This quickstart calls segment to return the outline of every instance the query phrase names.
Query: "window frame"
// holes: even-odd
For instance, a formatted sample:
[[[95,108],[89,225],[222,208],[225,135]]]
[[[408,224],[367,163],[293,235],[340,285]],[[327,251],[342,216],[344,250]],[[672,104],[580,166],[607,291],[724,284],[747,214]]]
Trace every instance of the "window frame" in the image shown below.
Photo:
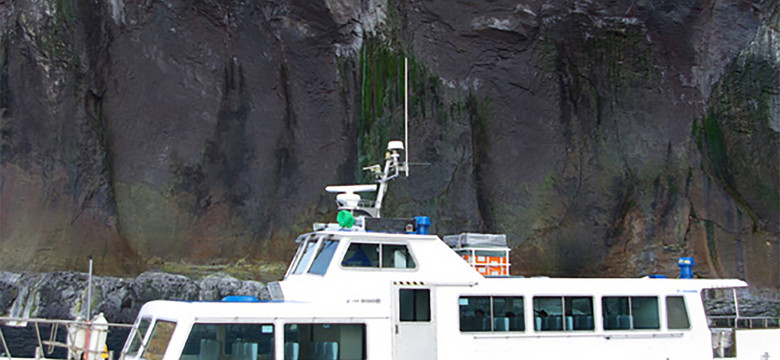
[[[309,274],[324,276],[327,272],[336,256],[340,240],[335,238],[333,235],[326,235],[318,238],[318,244],[315,252],[305,272]],[[328,245],[333,245],[332,250],[328,249],[331,252],[322,258],[320,257]],[[318,267],[316,272],[314,271],[315,265],[319,265],[318,261],[319,259],[324,259],[324,267]]]
[[[527,331],[526,326],[525,312],[526,301],[525,303],[526,296],[522,295],[494,295],[472,294],[463,294],[458,297],[459,332],[464,333],[524,333]],[[463,322],[464,318],[462,310],[462,301],[465,299],[471,301],[471,299],[487,299],[488,303],[488,312],[484,314],[488,319],[488,324],[490,325],[490,329],[477,330],[463,330],[464,323]],[[496,326],[495,322],[496,318],[495,313],[496,303],[495,299],[507,299],[511,298],[515,301],[519,300],[521,305],[520,308],[522,312],[519,316],[515,314],[515,316],[520,318],[521,329],[512,329],[511,323],[507,330],[496,330]]]
[[[187,347],[191,340],[193,333],[198,326],[209,326],[222,327],[224,341],[220,341],[220,350],[219,352],[221,357],[230,357],[232,353],[232,345],[243,337],[228,338],[227,334],[230,326],[258,326],[261,330],[260,334],[268,334],[262,332],[263,328],[267,326],[271,326],[270,339],[270,352],[271,360],[275,359],[276,345],[276,325],[273,321],[255,322],[230,322],[206,320],[204,321],[196,321],[190,324],[189,329],[180,354],[180,358],[186,355],[197,355],[199,354],[186,353]],[[219,329],[215,337],[220,338]],[[197,340],[202,340],[208,338],[202,337]],[[258,349],[260,349],[260,343],[258,340]]]
[[[294,342],[299,344],[299,348],[302,348],[301,343],[307,343],[310,345],[315,342],[313,337],[314,335],[314,326],[320,326],[329,328],[333,326],[355,326],[359,328],[361,333],[361,360],[365,360],[368,359],[368,327],[366,323],[362,322],[286,322],[279,327],[281,332],[282,344],[278,345],[282,347],[283,358],[287,359],[287,343]],[[292,326],[304,326],[309,328],[303,330],[309,330],[307,341],[303,342],[300,338],[294,340],[287,337]],[[339,352],[342,350],[341,341],[337,341]],[[300,328],[295,330],[297,338],[301,333]],[[337,354],[337,359],[340,359],[339,354]],[[299,350],[299,355],[303,352]],[[306,351],[311,351],[307,349]],[[298,358],[303,358],[302,356]]]
[[[683,331],[687,330],[691,330],[690,312],[688,310],[687,303],[684,296],[680,295],[667,295],[664,302],[666,313],[666,326],[668,330]],[[682,311],[685,316],[686,327],[671,327],[671,322],[669,300],[672,299],[679,299],[682,304]]]
[[[367,270],[372,271],[416,271],[419,269],[418,262],[409,244],[401,242],[379,242],[363,241],[360,239],[346,241],[347,243],[342,254],[338,254],[340,258],[339,267],[347,271],[363,271]],[[378,245],[378,259],[377,257],[378,266],[355,266],[345,265],[346,257],[349,253],[349,249],[353,244],[372,245]],[[383,267],[384,246],[403,246],[406,250],[408,256],[413,264],[413,267]]]
[[[144,347],[144,342],[150,328],[153,323],[153,319],[150,317],[141,317],[137,323],[135,324],[133,329],[131,332],[132,339],[129,343],[125,352],[125,356],[138,356],[140,352]]]
[[[595,332],[596,328],[595,319],[596,315],[595,308],[595,295],[533,295],[531,304],[533,311],[532,324],[533,331],[538,333],[549,332]],[[583,328],[578,328],[573,314],[568,316],[568,310],[574,309],[574,305],[570,306],[572,309],[567,309],[567,304],[572,302],[576,299],[587,299],[590,303],[590,312],[584,316],[591,316],[591,322],[589,327]],[[560,315],[555,314],[542,317],[537,315],[537,299],[557,299],[560,304]],[[560,329],[545,329],[544,321],[553,316],[560,316],[561,320]],[[572,324],[571,329],[568,328],[566,319],[570,316],[572,317]],[[537,318],[541,319],[542,323],[537,330]]]
[[[173,320],[159,319],[155,319],[147,332],[149,333],[148,337],[141,347],[142,350],[140,358],[150,360],[162,360],[166,353],[178,325],[177,321]],[[158,340],[163,340],[166,342],[158,345],[162,345],[161,352],[157,352]],[[170,332],[161,334],[162,337],[155,337],[158,335],[157,330],[161,330],[165,331],[170,330]],[[160,325],[171,326],[173,327],[170,329],[163,329],[159,328]],[[149,353],[151,347],[153,353]]]
[[[295,257],[291,266],[289,275],[301,275],[307,272],[315,256],[321,240],[322,236],[316,236],[319,234],[313,233],[312,234],[300,236],[301,241]],[[314,240],[313,248],[308,247],[312,240]],[[311,256],[307,258],[306,253],[312,252]],[[305,264],[303,262],[305,258]]]
[[[430,323],[433,317],[432,298],[432,291],[428,288],[398,288],[398,304],[397,308],[398,314],[398,321],[405,323]],[[412,300],[413,319],[411,320],[404,319],[404,311],[401,310],[404,305],[404,301],[401,293],[405,291],[411,291],[413,295]],[[419,298],[417,296],[418,292],[427,292],[427,318],[419,318],[418,313],[418,302]]]
[[[606,332],[621,331],[657,331],[661,330],[661,314],[659,296],[657,295],[603,295],[601,298],[601,304],[602,312],[601,316],[602,320],[602,327]],[[607,328],[608,323],[607,318],[605,302],[608,299],[614,299],[616,298],[623,298],[627,299],[627,305],[629,320],[629,328]],[[656,327],[636,327],[636,317],[634,314],[634,307],[635,299],[655,299],[655,313]],[[627,314],[619,314],[616,316],[625,315]]]

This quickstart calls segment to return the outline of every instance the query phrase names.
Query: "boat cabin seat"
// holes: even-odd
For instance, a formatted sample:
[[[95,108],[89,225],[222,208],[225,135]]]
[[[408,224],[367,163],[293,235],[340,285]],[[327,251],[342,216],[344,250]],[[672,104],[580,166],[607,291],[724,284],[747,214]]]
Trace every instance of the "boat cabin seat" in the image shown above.
[[[545,321],[545,325],[544,330],[563,330],[563,320],[561,315],[551,315],[544,319]]]
[[[324,341],[322,342],[313,342],[310,344],[310,348],[313,360],[338,360],[338,342]]]
[[[633,320],[631,315],[619,315],[616,317],[617,329],[631,329]]]
[[[510,321],[508,317],[495,317],[494,320],[494,331],[509,331],[509,325]]]
[[[258,354],[258,343],[242,342],[235,342],[232,346],[231,360],[257,360]]]
[[[299,358],[299,343],[295,342],[286,342],[284,346],[284,354],[285,360],[298,360]]]
[[[200,344],[200,350],[198,356],[198,360],[219,360],[221,345],[219,341],[211,339],[201,339]]]
[[[322,359],[325,360],[337,360],[338,358],[338,343],[336,342],[323,342],[323,346]]]

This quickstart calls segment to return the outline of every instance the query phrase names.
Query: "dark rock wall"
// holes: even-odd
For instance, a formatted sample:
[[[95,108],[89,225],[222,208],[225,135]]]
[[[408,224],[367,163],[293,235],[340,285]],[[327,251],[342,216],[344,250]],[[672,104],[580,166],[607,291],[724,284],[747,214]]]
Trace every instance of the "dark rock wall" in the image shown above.
[[[0,264],[7,270],[84,269],[84,254],[93,253],[102,271],[126,275],[160,263],[227,263],[240,259],[260,262],[289,260],[294,235],[334,215],[323,185],[366,181],[359,168],[381,157],[387,140],[402,137],[402,57],[411,58],[410,160],[426,164],[412,167],[412,177],[391,184],[386,216],[431,215],[436,232],[482,231],[507,233],[513,245],[512,262],[516,273],[579,276],[632,276],[658,272],[673,276],[677,256],[695,256],[701,277],[742,277],[759,286],[780,288],[780,71],[778,31],[780,9],[775,1],[532,1],[516,2],[332,0],[306,2],[32,0],[0,3],[0,26],[3,32],[0,80],[1,133]]]
[[[91,316],[102,312],[108,321],[114,323],[133,323],[142,305],[149,301],[161,299],[188,301],[220,301],[223,297],[231,295],[250,295],[264,300],[271,299],[264,284],[256,281],[239,280],[226,274],[216,273],[198,280],[179,275],[156,272],[145,272],[134,278],[123,278],[94,276],[92,280],[92,289],[89,290],[88,274],[68,271],[45,273],[46,274],[0,272],[0,315],[19,318],[75,319],[79,317],[86,318],[88,304]],[[89,305],[87,300],[91,290],[92,297]]]

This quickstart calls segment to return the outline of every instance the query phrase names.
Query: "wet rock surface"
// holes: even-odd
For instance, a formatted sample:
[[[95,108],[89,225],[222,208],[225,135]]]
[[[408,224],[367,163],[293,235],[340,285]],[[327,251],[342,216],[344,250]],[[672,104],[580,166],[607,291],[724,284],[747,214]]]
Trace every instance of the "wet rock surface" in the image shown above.
[[[412,177],[395,182],[386,201],[386,216],[430,215],[433,231],[442,234],[470,231],[506,233],[512,246],[513,272],[526,275],[605,276],[674,275],[677,256],[694,256],[699,277],[740,277],[757,286],[780,289],[780,45],[780,7],[776,1],[564,1],[426,2],[325,0],[319,1],[55,1],[0,1],[0,176],[0,268],[11,271],[85,270],[84,256],[91,253],[104,273],[132,277],[161,263],[226,264],[242,259],[286,263],[292,255],[295,235],[309,230],[311,222],[333,220],[333,198],[322,190],[325,185],[368,181],[359,169],[382,157],[387,140],[402,137],[402,56],[411,59],[410,160],[428,165],[412,167]],[[118,280],[107,283],[120,302],[157,291],[187,299],[199,297],[202,290],[180,279],[141,279],[148,284],[140,289]],[[61,286],[83,281],[75,274]],[[51,304],[51,314],[64,311]],[[0,306],[12,295],[2,294]],[[233,288],[231,281],[216,288]]]

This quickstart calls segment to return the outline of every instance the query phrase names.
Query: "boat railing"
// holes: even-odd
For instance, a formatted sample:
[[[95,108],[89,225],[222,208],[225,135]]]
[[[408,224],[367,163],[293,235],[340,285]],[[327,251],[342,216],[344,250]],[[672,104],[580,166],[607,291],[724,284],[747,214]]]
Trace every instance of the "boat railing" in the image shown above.
[[[735,330],[758,329],[780,329],[780,317],[748,317],[742,316],[728,315],[726,316],[711,316],[708,318],[710,330],[712,335],[713,358],[732,358],[736,356],[736,341]]]
[[[94,336],[102,331],[104,335],[112,328],[132,328],[133,324],[124,324],[78,320],[67,320],[31,318],[0,317],[0,360],[7,360],[20,359],[12,354],[2,327],[33,327],[35,334],[35,352],[34,359],[52,359],[60,357],[51,357],[58,348],[67,350],[67,359],[95,360],[100,359],[113,359],[113,351],[108,351],[105,346],[105,335],[103,338],[103,344],[97,345],[99,336]],[[64,343],[62,339],[61,331],[65,331]],[[89,338],[89,332],[93,332],[93,339]],[[42,331],[42,327],[49,328]]]
[[[709,322],[710,328],[748,329],[769,329],[780,328],[780,317],[749,317],[739,316],[739,317],[731,315],[732,316],[713,316],[709,317]]]

